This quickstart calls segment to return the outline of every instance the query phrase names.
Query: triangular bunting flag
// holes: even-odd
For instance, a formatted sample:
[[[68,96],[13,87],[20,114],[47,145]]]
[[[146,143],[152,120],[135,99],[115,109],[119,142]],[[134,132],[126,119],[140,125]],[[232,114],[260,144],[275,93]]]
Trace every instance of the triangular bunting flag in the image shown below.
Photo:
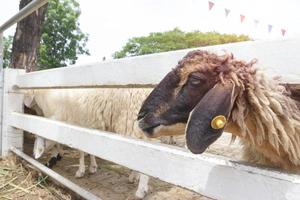
[[[256,28],[258,26],[259,20],[254,20],[255,26]]]
[[[282,36],[285,36],[286,30],[285,29],[281,29],[281,32]]]
[[[209,7],[209,11],[213,8],[214,4],[213,2],[209,1],[208,0]]]
[[[242,24],[245,18],[245,16],[241,14],[240,17],[240,21]]]
[[[273,26],[269,24],[268,27],[268,32],[271,33]]]
[[[229,17],[228,16],[230,12],[230,10],[229,9],[225,8],[225,17]]]

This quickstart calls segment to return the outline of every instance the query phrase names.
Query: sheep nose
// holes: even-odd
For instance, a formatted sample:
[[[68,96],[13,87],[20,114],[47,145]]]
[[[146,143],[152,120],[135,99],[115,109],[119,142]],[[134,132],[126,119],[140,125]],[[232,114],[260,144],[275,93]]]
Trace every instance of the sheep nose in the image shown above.
[[[139,122],[139,126],[141,130],[142,128],[142,130],[148,137],[151,136],[155,128],[161,125],[160,123],[148,123],[143,120],[142,120],[140,121]]]
[[[137,120],[139,120],[143,118],[147,115],[147,112],[145,111],[141,111],[143,112],[138,113]]]

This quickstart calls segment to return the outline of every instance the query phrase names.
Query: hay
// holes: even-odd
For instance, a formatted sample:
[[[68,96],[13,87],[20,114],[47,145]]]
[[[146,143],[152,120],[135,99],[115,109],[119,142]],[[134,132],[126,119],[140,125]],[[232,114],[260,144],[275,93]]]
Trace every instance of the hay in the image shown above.
[[[47,176],[44,176],[40,174],[27,164],[21,162],[14,156],[9,156],[4,159],[0,158],[0,199],[4,199],[13,200],[17,199],[24,200],[30,199],[31,200],[41,200],[39,199],[48,200],[71,200],[71,195],[66,193],[64,190],[58,187],[49,181]]]

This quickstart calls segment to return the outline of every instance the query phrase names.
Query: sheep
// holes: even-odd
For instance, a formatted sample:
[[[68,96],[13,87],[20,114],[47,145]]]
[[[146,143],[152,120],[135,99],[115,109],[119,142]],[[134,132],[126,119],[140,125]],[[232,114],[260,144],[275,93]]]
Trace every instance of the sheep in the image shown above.
[[[299,90],[290,91],[289,87],[279,84],[279,80],[267,77],[263,72],[255,67],[257,60],[252,60],[248,62],[236,59],[229,52],[221,55],[201,50],[194,50],[187,54],[172,71],[168,73],[146,99],[138,114],[139,126],[148,137],[157,137],[164,134],[161,130],[162,127],[172,129],[169,133],[181,132],[179,127],[186,126],[186,144],[191,152],[198,154],[203,152],[220,137],[223,131],[231,132],[233,141],[237,136],[242,142],[244,159],[256,163],[297,172],[300,168],[300,111]]]
[[[51,168],[55,165],[57,161],[61,160],[63,153],[62,149],[60,145],[60,144],[54,142],[50,140],[45,140],[44,138],[37,136],[35,136],[34,144],[33,153],[34,158],[37,159],[41,157],[45,151],[49,151],[52,150],[51,153],[51,157],[49,161],[46,164],[47,167]],[[24,105],[32,110],[34,110],[35,114],[39,116],[43,116],[43,112],[42,112],[41,108],[39,108],[34,100],[34,96],[32,92],[28,92],[30,93],[26,93],[24,100]]]
[[[126,136],[142,139],[146,139],[147,138],[138,127],[137,116],[138,111],[144,100],[149,94],[153,88],[129,88],[125,89],[119,88],[102,88],[100,89],[64,89],[32,90],[25,95],[24,104],[29,107],[41,109],[43,116],[56,120],[63,121],[85,127],[113,132]],[[148,185],[149,177],[142,174],[132,173],[129,178],[130,182],[139,177],[139,184],[135,196],[139,198],[143,198],[149,190]],[[85,174],[84,155],[85,153],[81,152],[79,162],[80,164],[75,176],[77,177],[81,177]],[[56,144],[48,140],[38,137],[35,144],[41,147],[50,146]],[[91,164],[89,168],[90,172],[95,173],[97,168],[97,165],[94,156],[91,156]],[[36,154],[37,156],[41,156],[45,149],[41,149],[43,150]]]

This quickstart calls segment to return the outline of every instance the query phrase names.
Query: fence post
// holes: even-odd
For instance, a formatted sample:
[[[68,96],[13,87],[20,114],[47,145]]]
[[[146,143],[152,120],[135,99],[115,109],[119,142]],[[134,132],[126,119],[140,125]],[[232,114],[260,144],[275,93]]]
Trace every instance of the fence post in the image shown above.
[[[1,153],[0,155],[2,155],[2,124],[3,111],[2,109],[3,103],[2,105],[3,99],[3,51],[4,53],[3,48],[3,32],[0,32],[0,153]]]
[[[1,154],[3,156],[7,155],[11,146],[23,150],[23,131],[12,127],[8,125],[9,120],[9,116],[11,112],[23,112],[23,94],[17,92],[14,88],[16,77],[21,74],[25,73],[25,70],[7,68],[3,70],[4,74],[3,79],[3,90],[2,94],[3,98],[2,107],[2,137],[1,141],[2,145]]]

